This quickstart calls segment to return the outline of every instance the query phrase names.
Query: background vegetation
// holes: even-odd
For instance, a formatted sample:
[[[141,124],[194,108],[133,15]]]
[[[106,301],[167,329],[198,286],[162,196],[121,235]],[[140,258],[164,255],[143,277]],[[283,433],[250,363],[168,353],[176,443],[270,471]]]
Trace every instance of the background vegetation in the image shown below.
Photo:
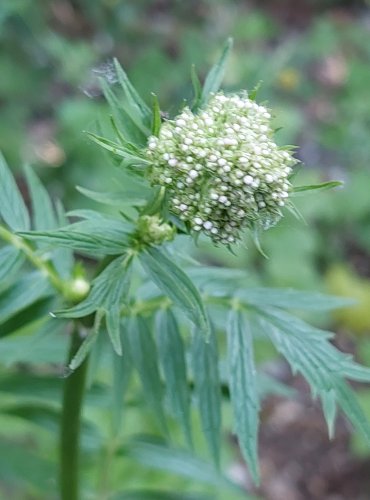
[[[83,130],[96,130],[97,122],[109,114],[98,85],[100,75],[115,85],[110,60],[116,55],[143,96],[149,98],[152,90],[158,95],[162,109],[172,110],[190,91],[189,67],[194,63],[203,77],[227,36],[234,36],[235,47],[226,78],[227,89],[252,88],[262,81],[258,99],[269,101],[274,109],[281,142],[299,145],[298,156],[305,166],[301,175],[307,182],[334,178],[345,181],[345,188],[306,198],[298,205],[306,220],[306,225],[287,216],[280,225],[263,236],[263,248],[270,257],[267,261],[246,241],[247,248],[239,248],[236,256],[203,243],[195,252],[204,262],[247,268],[251,283],[326,291],[359,299],[357,307],[340,311],[331,316],[307,317],[320,325],[335,327],[340,348],[354,353],[361,362],[370,365],[370,139],[370,11],[366,1],[265,1],[189,0],[185,2],[165,0],[106,1],[70,0],[2,0],[0,10],[0,147],[28,198],[21,168],[24,163],[33,164],[55,199],[61,199],[69,209],[89,203],[74,189],[77,184],[94,189],[109,188],[114,183],[103,153],[85,137]],[[262,413],[262,498],[275,500],[284,499],[327,498],[335,493],[340,498],[367,498],[370,487],[366,472],[370,459],[367,453],[341,420],[335,441],[326,440],[321,414],[309,400],[307,388],[299,378],[293,378],[285,366],[262,342],[257,353],[260,363],[285,386],[267,387],[266,392],[282,392],[268,397]],[[33,357],[20,350],[16,340],[6,338],[6,327],[0,334],[0,445],[0,481],[2,498],[52,498],[57,418],[55,411],[60,400],[61,382],[58,375],[67,344],[55,335],[52,343],[30,337]],[[108,432],[104,372],[100,384],[89,391],[84,438],[84,491],[105,490],[105,468],[110,467],[110,480],[118,492],[122,485],[173,484],[180,491],[192,490],[198,468],[189,469],[187,478],[153,470],[157,457],[144,461],[139,452],[134,466],[124,453],[113,462],[90,424],[97,423],[101,433]],[[251,485],[231,436],[225,436],[227,469],[247,488]],[[156,428],[150,417],[136,411],[140,404],[133,400],[124,425],[130,434],[137,428],[153,434]],[[370,390],[365,388],[358,394],[370,418]],[[293,402],[286,403],[282,395],[300,389]],[[93,472],[99,462],[102,476],[96,479]],[[200,489],[212,492],[203,484]]]

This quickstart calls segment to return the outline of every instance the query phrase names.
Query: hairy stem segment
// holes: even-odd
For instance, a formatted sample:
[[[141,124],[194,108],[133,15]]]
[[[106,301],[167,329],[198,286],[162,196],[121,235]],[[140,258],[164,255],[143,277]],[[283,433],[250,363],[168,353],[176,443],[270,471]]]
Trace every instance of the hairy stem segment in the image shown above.
[[[81,415],[86,378],[88,358],[72,373],[65,379],[64,384],[62,415],[60,441],[60,484],[61,500],[79,500],[79,460],[80,438]],[[77,325],[76,324],[71,339],[71,343],[69,355],[69,361],[73,358],[82,342]]]

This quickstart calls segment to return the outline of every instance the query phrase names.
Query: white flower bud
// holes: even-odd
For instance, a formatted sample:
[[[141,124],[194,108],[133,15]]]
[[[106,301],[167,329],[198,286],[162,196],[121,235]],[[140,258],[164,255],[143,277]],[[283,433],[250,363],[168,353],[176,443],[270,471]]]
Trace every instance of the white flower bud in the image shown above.
[[[254,180],[252,176],[248,175],[247,175],[243,178],[243,182],[247,185],[251,185],[252,184]]]
[[[289,196],[290,185],[288,178],[295,162],[291,154],[275,144],[272,137],[271,115],[263,106],[259,106],[245,95],[226,96],[220,93],[211,97],[208,106],[196,116],[186,107],[174,121],[168,120],[162,126],[159,137],[149,137],[147,153],[151,164],[150,177],[151,184],[164,186],[169,195],[169,209],[182,220],[189,223],[193,230],[206,232],[215,242],[229,244],[239,240],[241,229],[258,225],[263,228],[267,228],[276,223],[281,216],[281,210]]]

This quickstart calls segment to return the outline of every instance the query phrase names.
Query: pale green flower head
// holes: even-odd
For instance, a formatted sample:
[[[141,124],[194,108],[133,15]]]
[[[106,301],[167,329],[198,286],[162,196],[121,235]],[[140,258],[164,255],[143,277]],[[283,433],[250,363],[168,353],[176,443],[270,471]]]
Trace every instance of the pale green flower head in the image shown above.
[[[240,239],[240,232],[245,228],[269,228],[283,216],[281,210],[287,202],[291,186],[288,178],[296,161],[288,151],[278,147],[274,141],[270,112],[263,106],[257,104],[245,94],[228,96],[219,93],[211,97],[207,106],[195,114],[187,107],[173,120],[166,121],[160,129],[159,137],[149,137],[147,154],[152,164],[150,179],[152,184],[164,186],[169,194],[169,209],[188,225],[195,232],[203,232],[216,243],[231,244]]]

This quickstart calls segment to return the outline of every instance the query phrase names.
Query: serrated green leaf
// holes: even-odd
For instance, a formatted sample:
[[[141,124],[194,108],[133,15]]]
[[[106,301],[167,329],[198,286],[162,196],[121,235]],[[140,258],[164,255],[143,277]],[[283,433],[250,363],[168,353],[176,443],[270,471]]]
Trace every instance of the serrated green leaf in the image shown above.
[[[113,430],[115,434],[119,433],[122,420],[124,399],[129,383],[132,371],[132,363],[127,350],[123,352],[122,356],[120,356],[112,349],[113,363],[113,376],[112,399],[112,410]],[[123,344],[124,340],[124,336],[121,332],[121,343]]]
[[[33,170],[29,166],[25,166],[25,170],[27,182],[30,193],[32,205],[32,212],[33,228],[37,230],[46,230],[54,228],[58,226],[53,205],[48,193]]]
[[[105,334],[99,335],[91,350],[89,354],[89,360],[87,368],[86,381],[86,386],[89,390],[94,383],[98,381],[101,366],[103,361],[106,357],[107,354],[112,348],[115,353],[112,344],[108,343]],[[107,401],[109,405],[110,401]]]
[[[133,142],[131,142],[124,136],[117,123],[115,117],[111,115],[110,117],[110,121],[113,129],[119,141],[124,147],[125,148],[140,156],[141,148]]]
[[[124,96],[118,95],[113,91],[109,85],[104,79],[100,79],[100,84],[106,99],[109,105],[115,121],[115,127],[120,128],[120,136],[124,135],[128,142],[142,146],[146,145],[147,137],[135,123],[128,112]]]
[[[337,412],[336,395],[335,391],[331,390],[326,395],[326,397],[322,399],[322,405],[324,414],[328,429],[329,438],[332,439],[334,435],[335,431],[335,423]]]
[[[345,377],[351,380],[361,382],[370,382],[370,368],[361,365],[353,361],[352,357],[348,356],[346,361],[342,362],[341,368],[343,371]]]
[[[120,333],[120,324],[121,296],[120,300],[114,302],[106,308],[105,313],[106,329],[107,327],[108,334],[112,343],[113,347],[117,354],[122,355],[122,349]]]
[[[229,38],[226,43],[223,50],[221,56],[214,66],[212,67],[207,76],[203,87],[201,99],[201,106],[204,106],[209,101],[210,94],[215,93],[219,90],[225,71],[227,62],[230,52],[232,48],[233,42],[232,38]]]
[[[100,332],[100,328],[103,315],[103,311],[97,310],[94,321],[94,325],[92,329],[88,333],[76,353],[73,357],[69,364],[69,369],[72,371],[76,370],[85,360],[90,352],[97,339]]]
[[[191,80],[193,89],[194,97],[193,96],[192,110],[196,111],[199,106],[201,101],[202,91],[202,86],[195,68],[195,67],[194,63],[191,67]]]
[[[221,410],[221,399],[217,347],[215,335],[212,328],[208,343],[195,329],[193,336],[191,350],[191,359],[195,390],[203,431],[205,435],[209,449],[216,464],[219,465],[220,455]]]
[[[0,152],[0,216],[9,227],[15,231],[22,230],[28,230],[30,227],[30,218],[25,204],[12,174],[6,163],[6,162],[2,154]]]
[[[283,310],[271,307],[259,308],[259,313],[267,317],[279,328],[284,331],[290,324],[290,330],[294,331],[297,336],[303,336],[298,338],[305,338],[310,337],[311,340],[316,340],[321,343],[334,337],[334,333],[320,329],[311,325],[299,318]]]
[[[75,318],[84,317],[89,315],[96,311],[100,311],[102,317],[105,315],[107,331],[113,346],[118,355],[122,355],[122,350],[120,332],[120,322],[121,308],[128,296],[131,277],[131,260],[124,255],[115,259],[93,280],[91,290],[89,294],[85,299],[75,306],[69,309],[61,310],[54,313],[56,317]]]
[[[54,250],[53,255],[53,262],[58,273],[61,277],[65,279],[69,279],[72,273],[74,262],[73,252],[71,248],[68,248],[58,248]],[[56,206],[57,222],[58,227],[62,227],[67,225],[68,223],[63,205],[58,199],[55,204]]]
[[[191,448],[192,444],[192,439],[190,423],[190,397],[187,378],[185,356],[185,348],[175,316],[170,310],[164,310],[158,312],[156,320],[156,335],[159,357],[163,371],[166,387],[167,399],[174,414],[180,423],[188,443]]]
[[[61,215],[62,207],[59,202],[55,210],[48,193],[37,176],[32,168],[26,165],[25,169],[26,177],[31,199],[32,207],[32,215],[33,229],[40,231],[54,229],[61,225],[64,225]],[[50,259],[58,272],[63,278],[70,278],[73,262],[73,257],[70,249],[55,248],[51,253]],[[39,242],[39,246],[41,249],[46,245]]]
[[[126,192],[125,191],[109,192],[98,192],[77,186],[77,190],[85,196],[91,199],[100,203],[108,205],[122,208],[128,205],[136,205],[148,198],[148,188],[145,188],[145,186],[140,186],[140,192],[138,186],[138,192],[134,191],[130,183],[130,190]]]
[[[299,371],[306,379],[310,386],[314,396],[319,395],[323,403],[325,415],[330,433],[333,429],[335,413],[334,408],[334,394],[336,403],[339,404],[357,430],[370,442],[370,426],[357,402],[354,393],[344,380],[352,371],[361,379],[361,370],[358,370],[359,365],[352,361],[351,358],[339,351],[328,341],[331,336],[328,332],[323,332],[309,325],[286,313],[267,308],[259,311],[260,316],[259,320],[261,327],[269,336],[277,349],[287,360],[294,371]],[[368,380],[368,371],[364,369],[364,380]]]
[[[323,311],[353,305],[355,301],[341,297],[336,297],[319,293],[300,291],[292,289],[255,287],[253,288],[245,288],[237,291],[235,296],[249,304],[260,306],[264,305],[277,307],[285,309],[295,309],[306,310]]]
[[[147,135],[149,135],[149,130],[151,119],[151,111],[139,95],[129,80],[125,72],[117,59],[114,59],[114,64],[118,80],[122,88],[129,111],[128,112],[130,116],[137,126]]]
[[[298,186],[295,186],[291,195],[296,196],[301,193],[305,193],[309,191],[328,190],[336,187],[343,186],[343,182],[337,181],[330,181],[315,185]]]
[[[113,240],[109,239],[107,231],[100,231],[105,235],[100,237],[95,234],[79,231],[74,228],[70,230],[62,229],[54,231],[42,232],[23,232],[18,234],[27,239],[46,243],[51,247],[56,245],[92,255],[115,255],[123,252],[127,249],[128,243],[128,233],[115,230],[110,233],[115,235]]]
[[[94,219],[84,220],[56,230],[44,231],[18,232],[20,235],[28,239],[46,243],[52,247],[59,246],[94,255],[115,255],[124,253],[130,242],[132,226],[122,220],[115,220],[111,218],[101,216]]]
[[[194,282],[203,288],[209,286],[210,290],[217,285],[224,285],[224,284],[239,288],[247,283],[248,283],[248,273],[243,269],[235,269],[201,265],[187,269],[187,273]]]
[[[9,279],[21,266],[24,261],[24,256],[19,250],[12,246],[5,246],[0,249],[0,283]],[[2,288],[0,285],[0,290]]]
[[[112,218],[107,217],[107,215],[103,213],[100,213],[94,210],[88,209],[77,209],[69,211],[65,214],[69,217],[77,217],[84,220],[91,221],[95,224],[99,224],[103,221],[107,221],[109,223],[111,220],[115,222],[117,221],[117,219],[112,217]]]
[[[253,351],[253,344],[252,333],[248,323],[244,318],[241,311],[231,311],[228,319],[227,342],[228,371],[229,375],[229,386],[235,424],[235,429],[241,451],[248,465],[255,483],[258,484],[260,479],[258,463],[258,454],[257,447],[259,416],[259,402]]]
[[[146,165],[150,163],[142,157],[134,154],[134,152],[127,148],[106,138],[100,136],[91,132],[85,132],[91,140],[100,146],[116,155],[121,157],[125,160],[134,165]]]
[[[195,286],[186,274],[171,260],[162,252],[158,248],[150,247],[141,253],[139,257],[142,265],[150,278],[173,302],[177,306],[181,309],[196,326],[198,326],[203,334],[209,335],[209,324],[201,297]]]
[[[126,453],[129,457],[143,465],[153,468],[161,470],[184,477],[189,478],[194,481],[211,485],[220,488],[229,488],[235,491],[241,492],[241,489],[234,483],[223,475],[215,468],[210,464],[194,456],[186,451],[169,447],[161,444],[140,440],[134,440],[128,445]]]
[[[54,292],[46,277],[37,271],[26,274],[0,294],[0,324],[3,323],[17,313],[40,299],[53,295]]]
[[[152,113],[151,130],[151,134],[158,137],[161,126],[161,115],[159,103],[158,98],[153,92],[152,94]]]
[[[140,378],[144,393],[145,399],[155,415],[162,432],[168,433],[163,406],[163,388],[159,372],[156,346],[147,323],[142,317],[137,316],[129,319],[127,323],[126,336],[127,341],[131,358]]]
[[[342,380],[337,380],[335,386],[338,403],[355,429],[359,431],[366,439],[368,446],[370,446],[370,427],[369,422],[364,412],[360,406],[353,391],[348,384],[347,384]]]

